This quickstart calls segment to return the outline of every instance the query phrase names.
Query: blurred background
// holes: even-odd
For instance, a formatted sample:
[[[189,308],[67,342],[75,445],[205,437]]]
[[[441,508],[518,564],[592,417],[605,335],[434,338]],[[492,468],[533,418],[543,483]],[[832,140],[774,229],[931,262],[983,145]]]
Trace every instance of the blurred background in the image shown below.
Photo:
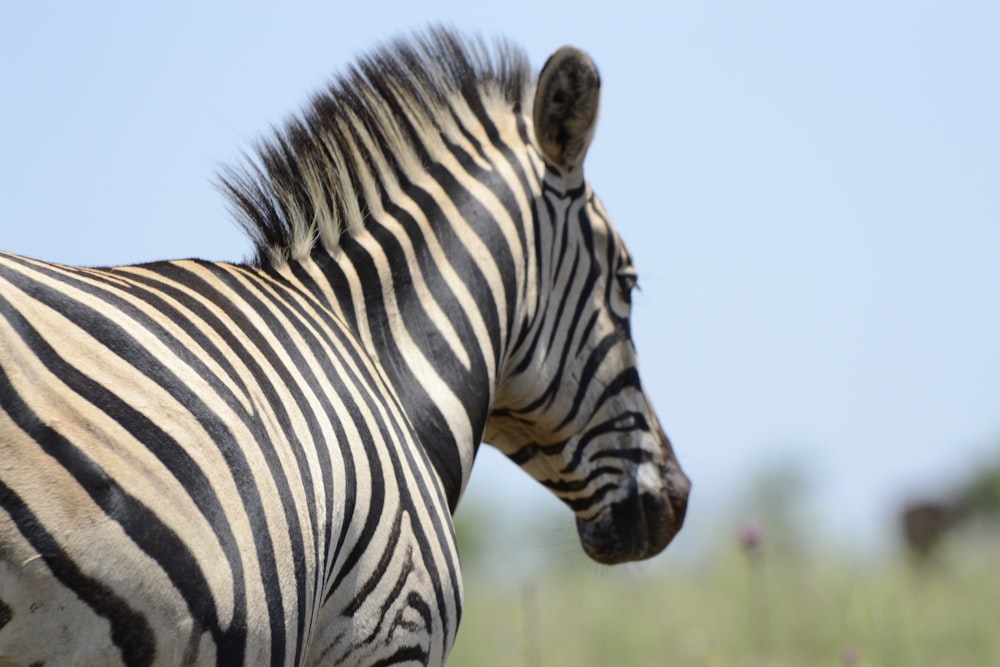
[[[59,2],[17,3],[0,11],[0,249],[64,263],[102,265],[191,256],[239,261],[250,251],[213,186],[214,175],[295,110],[355,56],[387,39],[440,22],[490,38],[502,35],[523,46],[537,67],[558,47],[569,42],[592,53],[603,78],[602,119],[586,170],[635,256],[641,274],[633,325],[645,383],[694,487],[686,527],[666,554],[647,564],[609,570],[585,562],[568,511],[494,450],[484,446],[457,518],[466,572],[467,610],[452,665],[1000,664],[1000,590],[995,533],[1000,451],[1000,6],[992,2],[633,2],[382,2],[191,3]]]

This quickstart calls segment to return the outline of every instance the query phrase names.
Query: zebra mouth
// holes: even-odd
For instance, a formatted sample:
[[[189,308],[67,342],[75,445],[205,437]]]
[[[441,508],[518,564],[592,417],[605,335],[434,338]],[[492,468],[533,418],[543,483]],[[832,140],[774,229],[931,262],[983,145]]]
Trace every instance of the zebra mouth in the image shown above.
[[[666,492],[662,494],[639,492],[631,494],[625,499],[615,503],[594,518],[586,521],[577,517],[577,530],[585,553],[596,562],[608,565],[647,559],[663,551],[682,527],[686,512],[690,482],[678,467],[666,476]]]

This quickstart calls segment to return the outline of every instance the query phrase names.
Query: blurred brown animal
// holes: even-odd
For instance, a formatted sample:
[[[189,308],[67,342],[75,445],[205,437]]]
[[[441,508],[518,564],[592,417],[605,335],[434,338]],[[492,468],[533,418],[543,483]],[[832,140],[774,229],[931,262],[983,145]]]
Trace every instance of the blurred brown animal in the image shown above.
[[[909,553],[921,560],[926,560],[932,556],[944,538],[959,521],[961,514],[955,504],[945,501],[917,501],[906,504],[901,513],[901,522],[904,540]]]

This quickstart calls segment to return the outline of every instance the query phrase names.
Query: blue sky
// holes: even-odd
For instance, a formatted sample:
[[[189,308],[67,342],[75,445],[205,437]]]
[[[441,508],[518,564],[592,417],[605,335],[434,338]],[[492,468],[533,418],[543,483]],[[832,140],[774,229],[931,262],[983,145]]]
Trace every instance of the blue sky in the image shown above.
[[[471,2],[278,3],[15,3],[0,19],[0,248],[46,259],[95,265],[191,256],[239,261],[249,250],[211,184],[215,172],[302,104],[330,76],[377,42],[441,21],[486,36],[504,35],[525,47],[537,67],[556,47],[570,42],[592,53],[604,81],[602,120],[587,166],[589,177],[633,251],[642,277],[634,324],[645,382],[695,486],[686,540],[707,539],[757,471],[787,459],[803,467],[813,485],[816,532],[861,544],[885,542],[897,504],[911,494],[945,492],[975,466],[1000,456],[1000,44],[1000,6],[991,2],[756,2],[472,3]],[[486,454],[479,463],[467,498],[498,505],[555,507],[543,491],[500,457]]]

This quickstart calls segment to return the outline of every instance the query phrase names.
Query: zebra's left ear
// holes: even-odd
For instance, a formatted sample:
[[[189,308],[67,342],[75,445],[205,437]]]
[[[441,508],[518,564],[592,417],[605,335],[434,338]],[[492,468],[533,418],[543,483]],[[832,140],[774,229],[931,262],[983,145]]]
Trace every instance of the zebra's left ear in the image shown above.
[[[535,134],[540,148],[547,159],[568,173],[580,166],[593,136],[598,113],[600,86],[600,78],[596,67],[588,55],[578,49],[566,46],[560,49],[548,59],[539,76],[535,94],[533,116]]]

